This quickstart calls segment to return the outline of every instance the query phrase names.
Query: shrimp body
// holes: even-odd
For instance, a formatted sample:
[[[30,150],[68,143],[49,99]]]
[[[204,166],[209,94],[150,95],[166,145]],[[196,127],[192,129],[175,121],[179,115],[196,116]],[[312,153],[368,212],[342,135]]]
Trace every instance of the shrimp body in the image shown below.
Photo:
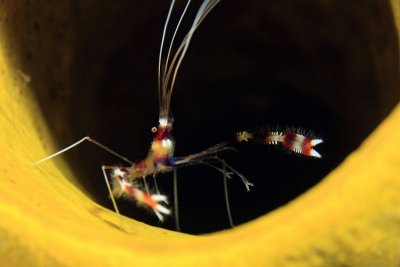
[[[211,10],[218,4],[220,0],[205,0],[200,6],[194,19],[191,27],[176,50],[174,54],[171,54],[175,38],[181,22],[191,1],[188,0],[177,25],[167,50],[168,52],[165,58],[163,58],[164,44],[166,32],[169,20],[176,0],[172,0],[165,24],[161,44],[159,58],[158,70],[159,102],[160,114],[158,127],[153,127],[154,137],[149,151],[145,159],[136,163],[131,163],[130,167],[109,166],[112,171],[112,192],[115,197],[119,197],[123,196],[134,201],[139,204],[152,208],[161,221],[163,218],[162,214],[171,214],[170,210],[161,205],[160,202],[168,203],[166,196],[160,195],[157,189],[157,194],[150,194],[144,179],[148,176],[155,177],[158,173],[175,171],[178,165],[183,166],[203,163],[203,159],[207,159],[208,155],[218,152],[206,150],[197,154],[192,155],[175,159],[173,156],[174,153],[175,143],[171,134],[173,120],[171,116],[170,103],[175,81],[178,71],[195,31]],[[139,179],[143,179],[146,188],[146,192],[140,189]],[[199,161],[189,161],[195,155]]]
[[[133,162],[88,136],[69,146],[34,163],[36,165],[48,160],[69,150],[85,141],[93,143],[113,155],[127,162],[128,166],[102,166],[103,174],[115,211],[119,213],[114,197],[119,198],[123,197],[134,202],[138,205],[152,210],[162,222],[165,215],[171,214],[171,210],[163,205],[168,203],[167,197],[159,192],[155,178],[157,174],[162,173],[173,172],[174,180],[174,196],[176,229],[180,230],[178,211],[177,180],[177,169],[187,166],[202,165],[210,167],[223,174],[226,206],[230,225],[234,226],[231,216],[226,181],[233,176],[239,176],[248,192],[253,185],[246,177],[228,164],[219,156],[220,152],[228,150],[237,150],[229,145],[236,142],[251,141],[261,144],[276,145],[280,144],[288,150],[308,156],[321,157],[313,147],[321,143],[322,139],[313,139],[301,134],[296,131],[276,132],[261,131],[251,132],[243,131],[236,134],[233,142],[222,142],[197,153],[179,157],[174,157],[175,143],[172,133],[173,120],[171,110],[171,99],[177,74],[196,30],[206,17],[221,0],[203,0],[198,10],[187,33],[183,37],[180,44],[174,43],[182,20],[192,0],[188,0],[176,26],[168,46],[164,46],[169,21],[176,1],[172,0],[163,31],[159,56],[158,67],[159,120],[158,126],[151,129],[154,134],[148,154],[142,161]],[[151,175],[154,179],[155,190],[149,190],[145,179]],[[109,179],[111,175],[111,184]]]
[[[156,194],[151,194],[146,187],[146,192],[141,190],[137,179],[144,179],[148,176],[155,176],[159,173],[164,172],[171,172],[175,166],[173,158],[173,154],[175,145],[171,134],[172,128],[172,122],[168,123],[167,120],[160,119],[158,127],[153,127],[152,131],[155,134],[150,149],[146,158],[136,163],[132,163],[131,167],[117,166],[112,168],[112,194],[117,198],[123,197],[136,202],[139,206],[148,207],[152,209],[161,221],[164,219],[163,214],[168,215],[172,212],[167,208],[161,205],[160,202],[168,203],[167,197],[158,193]]]
[[[147,157],[141,161],[132,164],[130,167],[124,168],[124,171],[127,172],[126,177],[133,180],[140,178],[144,178],[151,175],[156,175],[161,172],[168,172],[172,171],[175,166],[173,156],[175,145],[175,143],[171,134],[172,128],[172,123],[167,123],[163,121],[165,120],[160,120],[158,127],[153,127],[152,131],[155,134],[149,151]]]

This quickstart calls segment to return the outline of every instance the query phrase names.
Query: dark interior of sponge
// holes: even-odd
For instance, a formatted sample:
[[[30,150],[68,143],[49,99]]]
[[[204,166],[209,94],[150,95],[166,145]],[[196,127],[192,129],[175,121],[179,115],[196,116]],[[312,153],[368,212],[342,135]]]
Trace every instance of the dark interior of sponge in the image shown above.
[[[234,222],[240,224],[258,217],[287,203],[314,186],[360,144],[389,113],[400,98],[397,35],[388,1],[300,1],[233,1],[223,0],[202,24],[193,39],[178,75],[172,100],[172,112],[175,120],[173,134],[176,141],[175,156],[181,156],[197,152],[225,140],[237,131],[263,128],[284,130],[293,127],[313,136],[324,139],[325,143],[316,148],[324,156],[317,160],[296,155],[275,147],[244,144],[235,145],[238,151],[220,154],[230,164],[256,185],[249,194],[236,176],[228,182],[230,200]],[[10,36],[10,56],[32,80],[30,84],[36,95],[44,116],[59,146],[63,148],[87,134],[135,162],[146,156],[152,137],[151,129],[158,121],[157,64],[162,29],[169,5],[168,1],[126,1],[117,3],[98,1],[59,1],[45,6],[29,1],[16,3],[9,8],[9,14],[14,14],[14,19],[6,23]],[[198,166],[178,170],[181,230],[190,233],[206,233],[229,227],[224,199],[222,174],[206,166]],[[102,176],[101,164],[112,165],[125,163],[90,144],[84,144],[65,154],[80,180],[80,186],[102,205],[112,208]],[[125,201],[118,201],[122,214],[150,224],[174,229],[173,217],[161,224],[154,215]],[[156,178],[161,191],[173,200],[172,175],[166,174]],[[187,29],[199,5],[198,1],[192,4],[181,30]],[[171,21],[170,37],[183,4],[179,3]],[[176,40],[182,40],[182,32]]]

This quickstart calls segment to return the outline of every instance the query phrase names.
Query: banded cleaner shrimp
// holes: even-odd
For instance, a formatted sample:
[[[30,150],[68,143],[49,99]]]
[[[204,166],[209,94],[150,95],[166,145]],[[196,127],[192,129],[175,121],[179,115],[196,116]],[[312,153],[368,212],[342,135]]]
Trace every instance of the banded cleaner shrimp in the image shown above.
[[[176,33],[178,32],[180,24],[191,1],[188,1],[173,32],[169,45],[165,45],[168,26],[174,7],[175,1],[172,1],[167,17],[163,32],[159,57],[158,69],[159,103],[160,108],[158,125],[152,128],[154,136],[149,153],[145,159],[135,163],[88,136],[69,146],[34,163],[39,164],[61,154],[86,141],[91,142],[129,164],[128,166],[102,166],[103,173],[115,211],[119,213],[115,198],[123,197],[132,200],[140,206],[148,208],[153,211],[160,221],[164,221],[165,217],[173,212],[167,206],[169,202],[167,196],[159,192],[157,185],[154,179],[155,189],[148,188],[146,179],[150,178],[162,173],[173,173],[175,183],[174,197],[176,229],[180,230],[177,200],[177,170],[186,166],[205,165],[223,174],[225,182],[228,178],[239,177],[248,192],[253,184],[241,173],[223,160],[219,154],[225,151],[234,150],[231,145],[236,142],[248,141],[253,140],[257,143],[275,145],[282,144],[285,148],[304,155],[317,157],[320,155],[312,148],[322,141],[318,139],[312,140],[295,132],[270,132],[266,133],[263,140],[260,136],[255,137],[251,132],[238,132],[235,139],[223,142],[197,153],[181,157],[174,157],[175,143],[172,133],[172,129],[174,120],[171,114],[171,98],[178,72],[195,31],[214,7],[221,1],[209,1],[202,3],[187,34],[183,38],[182,43],[173,50]],[[233,222],[230,210],[226,187],[225,192],[228,217],[232,227]]]

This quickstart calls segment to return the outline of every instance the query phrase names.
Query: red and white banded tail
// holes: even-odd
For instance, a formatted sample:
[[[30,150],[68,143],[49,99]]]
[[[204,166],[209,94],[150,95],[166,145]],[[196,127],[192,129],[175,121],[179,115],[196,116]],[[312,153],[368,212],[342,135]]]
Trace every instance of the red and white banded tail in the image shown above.
[[[259,144],[264,144],[275,145],[282,144],[282,146],[289,150],[303,155],[312,157],[321,158],[321,155],[313,148],[317,145],[323,143],[323,139],[312,139],[300,134],[293,131],[281,132],[251,132],[244,131],[238,132],[235,136],[235,141],[238,142],[252,141]]]

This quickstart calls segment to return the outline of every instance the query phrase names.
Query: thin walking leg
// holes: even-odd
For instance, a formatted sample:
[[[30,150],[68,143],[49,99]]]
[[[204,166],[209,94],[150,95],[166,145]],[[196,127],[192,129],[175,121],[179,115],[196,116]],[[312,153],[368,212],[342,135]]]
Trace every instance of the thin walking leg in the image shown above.
[[[231,213],[229,198],[227,184],[227,180],[226,165],[225,160],[222,159],[221,161],[223,166],[223,174],[224,190],[225,200],[226,204],[227,212],[228,217],[230,226],[233,228],[234,226]]]
[[[174,197],[174,202],[175,218],[176,230],[180,232],[181,231],[179,218],[178,203],[178,193],[177,176],[177,170],[178,169],[174,168],[173,181],[174,187],[173,185]]]
[[[150,193],[148,185],[146,181],[146,176],[143,176],[143,182],[145,187],[146,193],[150,195]]]
[[[249,182],[245,176],[233,168],[225,162],[223,163],[225,167],[229,170],[227,173],[227,171],[215,166],[208,162],[206,161],[214,161],[221,162],[222,164],[222,159],[216,156],[215,157],[211,157],[205,158],[201,160],[196,160],[186,165],[185,166],[192,166],[197,164],[200,165],[200,164],[208,166],[222,173],[228,177],[229,178],[231,178],[232,173],[233,174],[237,175],[241,179],[245,186],[247,191],[250,191],[250,187],[255,185],[253,183]],[[184,167],[184,165],[180,166]]]
[[[153,179],[156,191],[159,196],[160,194],[160,193],[157,183],[156,179],[156,175],[154,173],[153,175]]]
[[[111,199],[116,213],[119,215],[120,219],[120,230],[122,230],[123,219],[121,214],[120,213],[118,208],[114,197],[112,191],[110,184],[108,180],[108,178],[106,170],[112,169],[115,168],[111,166],[107,166],[103,165],[102,168],[103,173],[105,180],[109,193]]]
[[[223,161],[223,163],[224,167],[229,169],[232,172],[237,175],[241,179],[245,186],[248,192],[249,190],[250,192],[250,187],[253,186],[254,186],[254,184],[248,181],[248,179],[242,174],[232,167],[220,158],[216,156],[217,157],[210,158],[211,160],[215,160],[221,162]],[[228,177],[230,177],[229,174],[231,173],[226,173],[226,171],[222,171],[222,172],[227,174]],[[220,168],[215,167],[214,168],[218,170]]]
[[[85,141],[88,141],[96,145],[111,154],[121,159],[130,164],[132,164],[132,161],[121,155],[111,149],[100,143],[88,136],[87,136],[67,147],[56,152],[42,159],[32,163],[33,165],[37,165],[57,156],[77,146]]]

